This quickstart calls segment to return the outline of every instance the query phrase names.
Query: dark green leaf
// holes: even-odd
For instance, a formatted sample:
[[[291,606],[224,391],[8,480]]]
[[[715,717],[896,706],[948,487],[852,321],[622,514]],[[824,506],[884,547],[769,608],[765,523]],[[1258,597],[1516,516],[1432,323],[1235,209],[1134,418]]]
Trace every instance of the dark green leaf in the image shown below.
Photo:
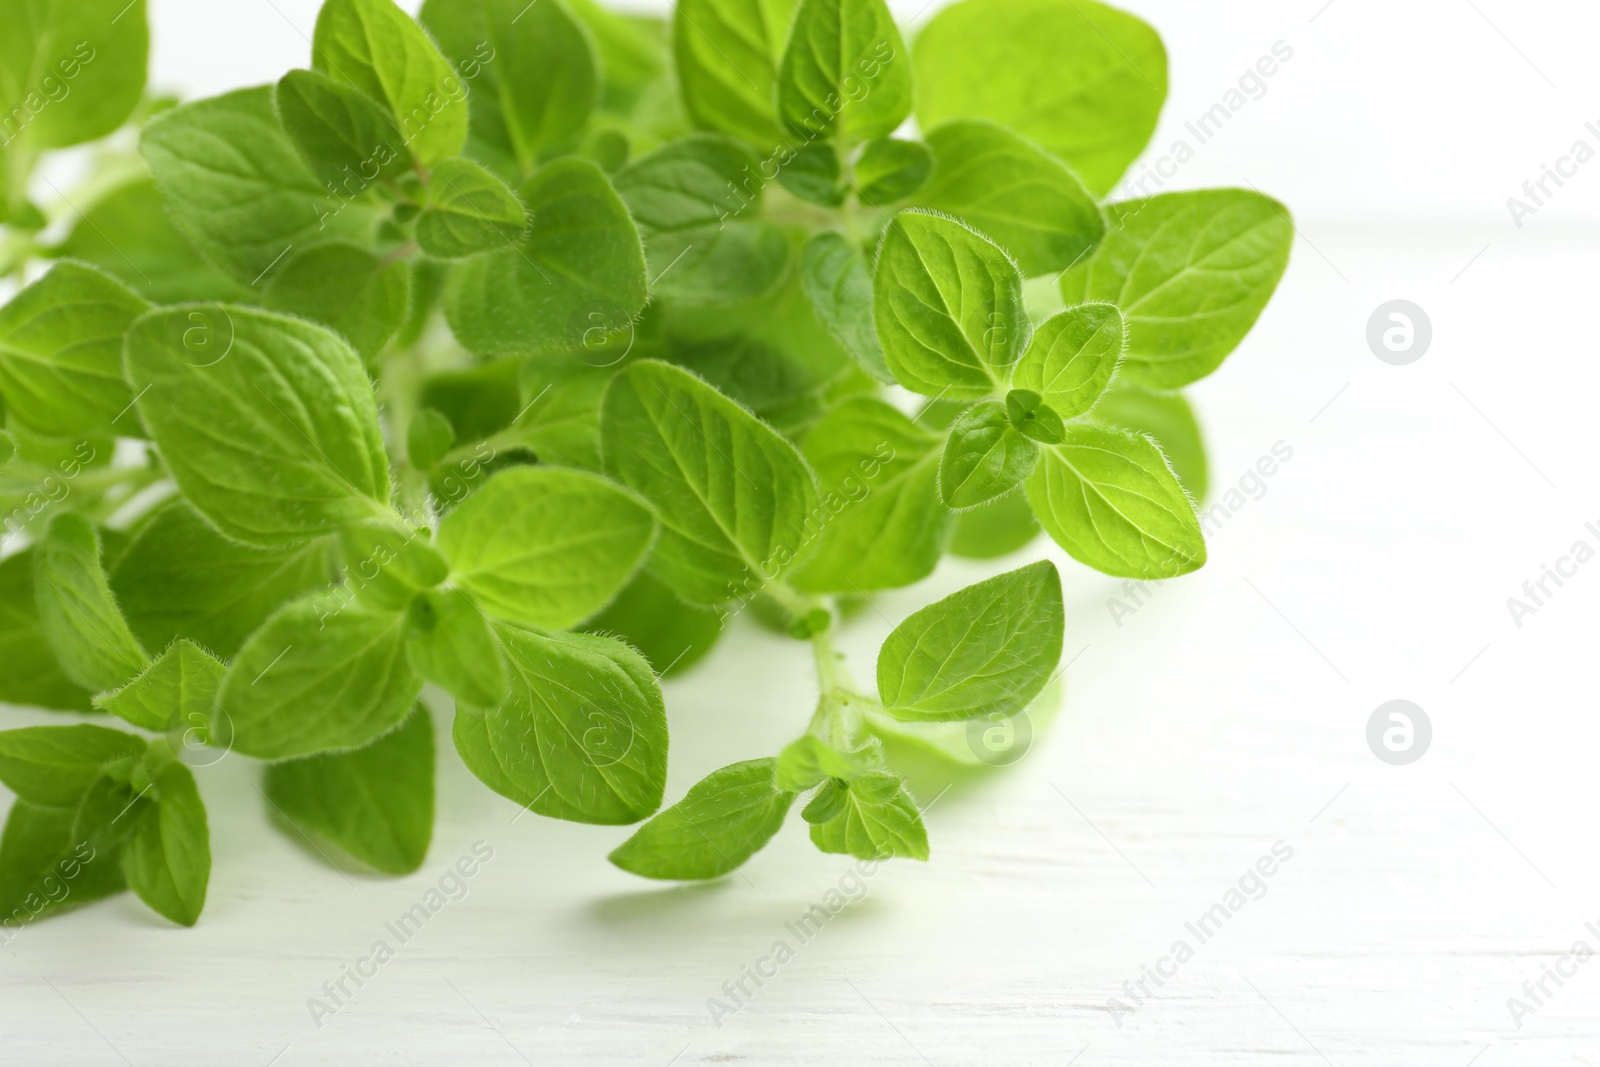
[[[406,170],[410,161],[402,135],[387,110],[365,93],[320,71],[292,70],[277,83],[274,92],[274,101],[282,126],[316,180],[342,187],[348,180],[356,183],[348,195],[353,195],[381,177],[387,180]]]
[[[226,539],[180,499],[162,507],[141,526],[112,569],[110,582],[134,633],[149,648],[163,648],[180,638],[187,638],[226,660],[281,603],[329,583],[332,578],[327,541],[313,541],[290,549],[260,550]]]
[[[149,659],[129,628],[110,589],[101,563],[99,536],[94,526],[82,516],[71,512],[55,515],[36,548],[34,559],[34,595],[43,631],[65,673],[76,683],[94,692],[117,688],[141,672]]]
[[[427,711],[419,704],[401,727],[359,750],[274,764],[265,769],[265,795],[276,811],[305,833],[330,844],[364,864],[385,873],[402,874],[416,870],[425,859],[433,834],[435,763],[433,728]]]
[[[154,807],[143,814],[122,853],[122,867],[128,886],[152,909],[179,925],[192,926],[197,922],[205,904],[211,865],[207,813],[190,770],[180,762],[170,761],[154,775],[152,789],[148,796]]]

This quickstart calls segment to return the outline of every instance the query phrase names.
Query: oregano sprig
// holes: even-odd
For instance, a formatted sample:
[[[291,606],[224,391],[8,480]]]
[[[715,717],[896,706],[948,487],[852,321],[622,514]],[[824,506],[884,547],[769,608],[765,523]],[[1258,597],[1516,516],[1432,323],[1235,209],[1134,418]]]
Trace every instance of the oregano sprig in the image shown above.
[[[489,788],[542,817],[636,828],[610,855],[623,871],[664,880],[720,878],[751,859],[797,811],[817,849],[861,858],[929,858],[929,833],[891,739],[971,763],[952,735],[1048,710],[1068,622],[1055,563],[1019,562],[901,618],[859,679],[840,650],[856,604],[932,576],[945,554],[992,560],[1022,551],[1041,529],[1075,561],[1117,578],[1168,579],[1203,565],[1204,446],[1181,388],[1212,372],[1244,340],[1285,271],[1293,229],[1282,206],[1256,191],[1213,190],[1104,201],[1149,139],[1166,93],[1166,54],[1151,26],[1093,0],[960,0],[909,33],[879,0],[681,0],[669,21],[610,11],[589,0],[427,0],[415,20],[389,0],[325,0],[304,65],[266,84],[183,103],[147,95],[145,4],[32,0],[17,41],[0,56],[0,506],[0,701],[106,718],[0,731],[0,781],[16,795],[0,843],[0,922],[18,924],[127,889],[174,923],[201,917],[211,866],[204,769],[227,758],[260,760],[266,812],[344,860],[395,875],[423,864],[431,841],[438,738]],[[787,745],[716,770],[667,807],[667,678],[702,662],[741,615],[808,646],[818,682]],[[48,152],[103,139],[88,184],[57,207],[37,175]]]

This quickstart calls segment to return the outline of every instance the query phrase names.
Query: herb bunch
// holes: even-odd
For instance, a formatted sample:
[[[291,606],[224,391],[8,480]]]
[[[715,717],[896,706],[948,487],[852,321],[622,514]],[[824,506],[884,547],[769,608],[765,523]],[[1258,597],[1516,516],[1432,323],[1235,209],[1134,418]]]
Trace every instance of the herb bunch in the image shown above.
[[[435,747],[424,682],[451,696],[457,754],[487,786],[539,815],[600,825],[643,824],[610,860],[651,879],[712,879],[741,865],[779,830],[797,797],[817,848],[867,858],[929,856],[921,814],[882,741],[908,737],[961,760],[969,723],[1005,723],[1041,696],[1059,667],[1064,624],[1060,579],[1049,561],[1023,565],[915,611],[883,642],[871,687],[855,681],[835,646],[853,604],[928,577],[946,552],[986,560],[1019,551],[1042,529],[1074,558],[1110,576],[1167,579],[1201,566],[1205,453],[1180,388],[1213,371],[1252,327],[1285,269],[1293,229],[1282,206],[1255,191],[1215,190],[1101,203],[1150,139],[1166,92],[1166,53],[1147,24],[1090,0],[961,0],[929,20],[909,47],[882,0],[682,0],[669,21],[611,12],[588,0],[428,0],[415,21],[390,0],[326,0],[306,67],[270,84],[185,103],[147,96],[145,0],[0,0],[0,266],[14,294],[0,312],[0,486],[10,553],[0,560],[0,701],[112,716],[141,732],[87,723],[0,732],[0,778],[17,796],[0,842],[0,919],[13,924],[130,888],[159,914],[188,925],[202,914],[211,865],[206,813],[191,768],[233,753],[262,761],[269,812],[301,833],[379,872],[415,870],[431,841]],[[745,605],[814,650],[819,695],[809,724],[785,749],[717,770],[663,810],[669,740],[659,677],[689,668]],[[83,185],[61,192],[49,155],[89,143]]]

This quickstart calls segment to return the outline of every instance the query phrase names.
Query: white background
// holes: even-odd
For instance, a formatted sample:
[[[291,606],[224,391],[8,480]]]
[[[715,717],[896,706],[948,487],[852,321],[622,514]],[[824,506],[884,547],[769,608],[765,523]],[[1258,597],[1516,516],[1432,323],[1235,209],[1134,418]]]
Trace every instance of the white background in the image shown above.
[[[0,955],[0,1059],[13,1064],[694,1063],[1517,1065],[1600,1062],[1600,965],[1586,964],[1518,1028],[1506,1003],[1581,938],[1600,951],[1600,866],[1594,857],[1597,561],[1517,628],[1505,602],[1600,520],[1594,414],[1600,159],[1518,228],[1505,200],[1568,149],[1600,111],[1593,52],[1600,12],[1576,2],[1313,0],[1129,3],[1162,32],[1171,54],[1172,90],[1157,155],[1280,39],[1295,55],[1169,186],[1256,185],[1293,207],[1300,232],[1289,274],[1258,328],[1221,370],[1193,391],[1211,439],[1213,500],[1281,440],[1294,455],[1211,541],[1211,562],[1115,625],[1107,606],[1118,584],[1066,560],[1068,685],[1065,710],[1019,765],[954,787],[922,774],[934,861],[890,864],[734,1016],[714,1026],[706,1005],[837,883],[850,864],[815,852],[794,824],[739,874],[709,887],[661,888],[614,870],[603,855],[629,832],[527,818],[470,779],[442,734],[438,831],[423,871],[401,881],[341,874],[269,826],[249,763],[231,758],[201,774],[216,855],[209,905],[197,929],[175,930],[126,897],[26,929]],[[809,659],[801,646],[740,625],[701,668],[666,688],[674,739],[669,798],[718,765],[777,751],[810,714]],[[313,0],[152,0],[157,83],[197,95],[267,80],[307,60]],[[319,1030],[306,1004],[479,839],[496,854],[453,903]],[[1152,964],[1278,840],[1294,854],[1227,926],[1132,1014],[1115,1020],[1106,1003]],[[1377,305],[1397,297],[1417,302],[1433,320],[1433,347],[1413,366],[1388,366],[1366,347],[1366,322]],[[1418,702],[1433,721],[1433,746],[1415,765],[1388,767],[1366,748],[1368,715],[1394,697]],[[861,677],[892,621],[987,571],[952,562],[924,587],[878,598],[846,643]],[[61,720],[5,711],[5,725]]]

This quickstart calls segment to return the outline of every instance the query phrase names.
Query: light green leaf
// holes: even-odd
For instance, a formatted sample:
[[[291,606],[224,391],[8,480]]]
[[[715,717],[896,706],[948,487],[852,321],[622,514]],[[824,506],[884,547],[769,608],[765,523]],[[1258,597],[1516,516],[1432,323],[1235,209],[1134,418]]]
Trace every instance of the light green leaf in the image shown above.
[[[0,781],[23,801],[47,807],[73,808],[104,772],[107,765],[142,756],[147,743],[137,736],[100,726],[84,725],[30,727],[0,731]]]
[[[1045,449],[1026,486],[1028,498],[1043,527],[1072,557],[1109,575],[1140,579],[1169,578],[1195,570],[1206,561],[1206,546],[1192,503],[1173,474],[1158,446],[1147,437],[1114,427],[1077,423],[1068,425],[1064,442]]]
[[[862,250],[839,233],[825,232],[810,238],[804,249],[800,267],[806,296],[817,315],[833,336],[862,368],[880,382],[893,382],[874,328],[872,275]]]
[[[1013,130],[1068,163],[1096,197],[1105,195],[1148,144],[1167,92],[1167,59],[1158,34],[1138,18],[1091,0],[963,0],[941,10],[916,37],[913,55],[917,78],[916,117],[921,128],[931,130],[954,118],[985,118]]]
[[[228,537],[266,547],[292,545],[361,519],[388,516],[389,474],[373,390],[360,359],[344,340],[325,328],[291,318],[229,305],[189,305],[149,312],[133,325],[125,342],[125,372],[145,424],[187,500]]]
[[[120,689],[95,697],[94,706],[141,728],[159,733],[178,728],[187,723],[197,728],[205,728],[227,666],[191,641],[179,640],[159,656],[139,675]]]
[[[406,649],[409,661],[418,674],[447,690],[461,702],[481,707],[494,706],[505,696],[508,682],[504,657],[486,616],[466,593],[456,589],[426,591],[416,596],[407,609]]]
[[[674,7],[672,39],[675,63],[685,106],[696,125],[742,138],[766,153],[788,140],[778,122],[775,104],[779,64],[799,0],[685,0]]]
[[[226,659],[281,604],[332,581],[328,542],[320,540],[281,550],[258,550],[223,537],[184,501],[178,499],[162,507],[142,523],[114,565],[109,579],[134,634],[149,648],[163,648],[184,637]]]
[[[589,621],[586,627],[587,632],[619,638],[644,656],[661,677],[671,677],[684,672],[701,660],[713,647],[723,630],[722,617],[718,611],[688,604],[677,597],[667,585],[647,572],[641,571],[606,609]]]
[[[1110,205],[1111,230],[1095,254],[1061,276],[1061,290],[1068,304],[1105,300],[1118,304],[1127,321],[1128,346],[1121,374],[1147,388],[1169,389],[1188,384],[1214,371],[1247,335],[1270,299],[1287,266],[1295,231],[1285,207],[1269,197],[1247,190],[1219,189],[1169,194]]]
[[[941,497],[946,506],[956,510],[966,510],[989,502],[1016,489],[1032,470],[1038,456],[1038,446],[1012,426],[1005,404],[989,401],[975,406],[959,417],[953,425],[940,462],[939,488]]]
[[[777,104],[783,121],[794,136],[806,140],[827,136],[851,143],[889,135],[912,113],[912,79],[909,54],[884,0],[801,0],[780,66],[777,87]]]
[[[1058,313],[1039,326],[1021,360],[1013,371],[1012,387],[1036,392],[1061,419],[1071,419],[1087,413],[1104,393],[1121,360],[1127,334],[1123,315],[1113,304],[1086,304]]]
[[[915,392],[952,399],[977,399],[1004,386],[1007,371],[1026,347],[1030,329],[1022,301],[1022,279],[1015,264],[993,242],[955,220],[921,211],[904,211],[896,216],[882,240],[874,276],[874,321],[889,369],[900,384]]]
[[[364,864],[384,873],[403,874],[416,870],[425,859],[433,835],[435,766],[433,729],[427,710],[419,704],[401,727],[359,750],[273,764],[265,770],[264,792],[273,809],[308,835],[330,844]]]
[[[551,0],[530,4],[525,0],[426,0],[420,19],[436,36],[444,52],[471,78],[472,133],[476,143],[493,147],[494,154],[514,162],[522,173],[531,172],[548,151],[570,144],[583,129],[597,102],[600,73],[593,36],[565,3]]]
[[[76,683],[94,692],[117,688],[141,672],[149,659],[130,631],[107,582],[100,560],[100,541],[95,527],[81,515],[68,512],[55,515],[36,547],[34,559],[34,593],[42,629],[65,673]]]
[[[292,70],[276,84],[273,101],[282,126],[316,180],[339,186],[352,179],[361,187],[382,177],[391,178],[407,170],[411,161],[401,134],[388,110],[363,92],[320,71]],[[354,195],[360,188],[346,190],[346,195]]]
[[[881,648],[876,671],[880,698],[887,712],[903,720],[950,721],[1011,714],[1025,707],[1046,685],[1060,658],[1064,629],[1064,614],[1059,576],[1052,562],[1040,561],[968,587],[912,614],[891,633]]]
[[[546,463],[600,471],[600,410],[603,394],[617,368],[610,365],[615,358],[608,346],[614,336],[625,350],[635,339],[631,322],[619,337],[606,329],[603,314],[598,316],[590,336],[595,345],[585,345],[582,357],[533,358],[525,362],[521,375],[524,415],[514,426],[515,437]],[[586,360],[593,359],[601,365],[592,365]]]
[[[190,770],[180,762],[170,761],[154,775],[150,797],[154,807],[144,813],[122,852],[122,867],[128,886],[152,909],[179,925],[192,926],[197,922],[205,904],[211,865],[207,813]]]
[[[1029,277],[1061,271],[1082,260],[1102,239],[1107,226],[1095,199],[1065,164],[1006,128],[984,120],[955,120],[935,129],[927,137],[935,160],[932,180],[916,194],[915,203],[957,216],[996,241],[1016,259],[1024,274]]]
[[[798,588],[809,591],[853,594],[908,585],[932,573],[943,550],[951,523],[950,513],[940,505],[937,493],[940,436],[922,427],[885,402],[870,396],[849,398],[827,414],[805,438],[805,455],[817,472],[821,486],[824,520],[815,539],[815,549],[797,568],[790,581]]]
[[[603,608],[629,580],[649,550],[655,531],[655,520],[648,506],[634,495],[599,476],[585,472],[544,467],[517,467],[497,473],[445,517],[439,528],[438,545],[450,563],[453,582],[470,593],[490,615],[552,629],[571,627]]]
[[[0,473],[4,472],[17,452],[18,446],[16,438],[8,431],[0,429]]]
[[[453,426],[447,417],[436,409],[425,407],[417,411],[407,429],[407,455],[412,465],[422,470],[428,469],[444,458],[457,441]]]
[[[415,160],[426,167],[461,153],[469,127],[465,85],[419,25],[390,0],[324,0],[313,33],[313,68],[387,106]]]
[[[928,148],[919,142],[885,137],[866,142],[854,167],[856,190],[862,204],[881,206],[906,198],[923,186],[933,169],[934,159]]]
[[[738,763],[719,769],[695,785],[682,800],[658,814],[609,855],[611,862],[622,869],[644,877],[668,880],[703,880],[719,877],[741,866],[778,832],[795,794],[778,790],[773,783],[774,760],[769,758]]]
[[[1122,381],[1114,381],[1092,411],[1092,420],[1153,437],[1166,457],[1181,485],[1195,502],[1204,500],[1208,490],[1208,462],[1200,425],[1188,401],[1181,394],[1151,392]]]
[[[599,310],[610,321],[628,322],[643,309],[646,296],[645,260],[641,240],[625,206],[599,168],[585,160],[561,159],[545,166],[519,190],[532,220],[528,233],[516,246],[476,256],[456,266],[445,289],[445,311],[452,329],[465,347],[484,355],[523,354],[565,348],[581,342],[591,311]]]
[[[37,609],[34,591],[34,547],[0,560],[0,662],[8,666],[0,674],[0,703],[21,706],[87,711],[90,707],[90,693],[71,681],[58,664],[45,634]]]
[[[443,162],[431,172],[428,185],[429,200],[417,221],[416,239],[423,252],[440,259],[461,259],[484,252],[513,246],[528,227],[527,213],[511,189],[492,173],[468,159],[458,158]]]
[[[201,258],[169,219],[153,179],[141,178],[114,189],[92,205],[80,204],[84,211],[61,244],[62,256],[87,262],[112,275],[146,299],[160,305],[188,300],[244,300],[249,290]]]
[[[368,186],[342,186],[336,195],[313,176],[277,119],[271,86],[260,86],[184,104],[153,119],[142,131],[141,147],[172,222],[202,256],[245,285],[253,285],[294,248],[337,238],[368,239],[375,224],[377,204],[356,199]]]
[[[653,360],[627,366],[613,381],[604,400],[602,424],[604,459],[607,471],[650,501],[659,513],[663,529],[649,568],[689,601],[708,604],[744,597],[787,568],[807,547],[820,517],[814,476],[796,449],[768,426],[687,371]]]
[[[217,736],[232,738],[232,747],[242,754],[260,759],[277,760],[362,747],[397,726],[409,713],[423,682],[407,663],[404,614],[374,612],[353,603],[349,593],[336,591],[304,598],[282,607],[246,642],[232,662],[219,691]]]
[[[69,261],[57,263],[48,273],[22,290],[0,310],[0,392],[12,417],[41,434],[65,436],[120,433],[125,436],[140,436],[137,418],[124,417],[132,398],[121,372],[121,338],[131,323],[151,305],[115,279],[93,267]]]
[[[67,147],[99,138],[119,128],[139,104],[146,80],[149,39],[146,3],[142,0],[0,0],[0,23],[6,30],[0,41],[0,115],[6,116],[0,162],[8,151],[24,157],[41,149]]]
[[[410,271],[405,261],[387,261],[367,249],[345,242],[330,242],[305,249],[285,259],[266,286],[263,301],[264,306],[317,322],[339,333],[365,362],[372,362],[403,326],[410,308]]]
[[[431,589],[443,582],[449,574],[448,564],[428,543],[426,531],[420,532],[392,523],[366,522],[343,527],[338,536],[341,560],[340,572],[348,587],[363,604],[380,611],[401,611],[419,591]]]
[[[1031,542],[1042,531],[1025,495],[1019,492],[958,515],[949,545],[949,553],[960,558],[985,560],[998,558],[1016,552]]]
[[[496,627],[505,648],[512,687],[500,706],[487,710],[458,705],[455,729],[456,745],[468,767],[492,788],[538,814],[580,822],[610,825],[634,823],[657,810],[664,792],[667,750],[667,729],[661,693],[647,662],[619,641],[582,634],[545,634],[506,623]]]
[[[817,848],[824,852],[850,855],[860,859],[912,858],[925,861],[930,857],[927,836],[917,805],[898,778],[885,772],[876,772],[874,776],[849,784],[841,811],[829,820],[811,824],[810,836]]]

